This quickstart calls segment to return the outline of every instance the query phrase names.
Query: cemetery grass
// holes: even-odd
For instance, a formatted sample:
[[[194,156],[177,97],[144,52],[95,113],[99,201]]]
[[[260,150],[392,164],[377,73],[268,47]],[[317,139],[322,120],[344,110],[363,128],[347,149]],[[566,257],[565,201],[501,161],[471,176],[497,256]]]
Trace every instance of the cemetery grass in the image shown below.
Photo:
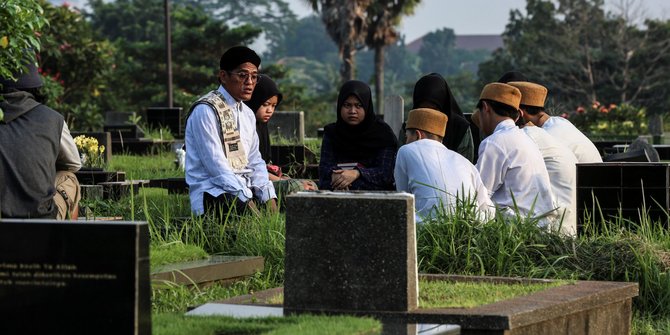
[[[419,280],[419,309],[447,308],[471,308],[527,295],[553,287],[573,284],[569,281],[558,281],[542,283],[532,283],[528,284],[522,283],[516,284],[477,282],[459,282],[447,280]],[[282,305],[284,298],[283,293],[279,293],[258,303],[273,305]]]
[[[537,228],[537,220],[526,218],[506,219],[498,217],[488,222],[479,222],[471,205],[461,202],[453,213],[444,213],[436,219],[417,227],[419,272],[434,273],[582,280],[637,281],[640,286],[640,296],[634,299],[635,319],[633,323],[637,334],[661,334],[670,329],[670,233],[658,222],[652,222],[644,212],[636,222],[618,218],[602,218],[597,213],[586,218],[584,233],[579,237],[572,238]],[[174,285],[169,289],[154,289],[152,305],[155,313],[183,313],[190,306],[283,285],[284,229],[284,215],[265,212],[261,217],[230,217],[222,223],[191,217],[187,195],[168,195],[164,189],[142,189],[139,196],[126,198],[105,206],[106,216],[123,215],[125,219],[146,220],[150,226],[152,246],[179,241],[185,244],[198,246],[210,254],[239,255],[257,255],[265,257],[265,270],[253,277],[229,287],[217,286],[201,289]],[[143,176],[154,178],[153,173],[166,169],[173,158],[162,158],[165,163],[153,171],[143,172],[155,158],[130,157],[114,156],[111,163],[125,171],[136,171]]]
[[[381,333],[381,325],[379,321],[369,318],[360,318],[341,316],[334,317],[316,316],[298,316],[244,319],[235,319],[228,317],[190,317],[173,314],[159,314],[153,316],[153,333],[159,335],[203,334],[220,335],[258,334],[275,335],[329,334],[334,335],[369,335]]]

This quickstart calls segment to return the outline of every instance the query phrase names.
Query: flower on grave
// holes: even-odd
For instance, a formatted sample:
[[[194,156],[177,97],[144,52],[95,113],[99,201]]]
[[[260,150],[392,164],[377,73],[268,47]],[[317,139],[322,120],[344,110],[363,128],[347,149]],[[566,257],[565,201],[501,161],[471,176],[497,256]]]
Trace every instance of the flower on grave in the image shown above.
[[[608,113],[609,111],[607,107],[603,106],[601,107],[600,107],[599,111],[602,113]]]
[[[578,114],[582,114],[586,112],[585,111],[584,107],[580,106],[578,106],[576,110],[577,115]]]
[[[75,144],[79,152],[82,166],[87,167],[93,167],[95,168],[104,167],[104,161],[103,154],[105,150],[104,145],[99,145],[97,139],[83,135],[81,135],[74,138]]]
[[[566,119],[570,118],[569,117],[569,114],[567,113],[562,113],[560,116]]]

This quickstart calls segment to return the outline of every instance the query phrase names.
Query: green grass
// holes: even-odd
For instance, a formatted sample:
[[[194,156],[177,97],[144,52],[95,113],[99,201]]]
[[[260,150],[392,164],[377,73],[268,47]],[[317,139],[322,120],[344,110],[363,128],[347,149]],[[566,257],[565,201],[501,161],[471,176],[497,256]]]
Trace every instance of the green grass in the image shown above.
[[[154,269],[167,264],[172,264],[182,262],[204,259],[209,256],[205,250],[198,246],[185,244],[180,241],[174,241],[172,242],[159,244],[157,243],[152,243],[150,250],[152,272]]]
[[[461,282],[434,280],[421,280],[419,284],[419,308],[471,308],[517,297],[524,296],[553,287],[568,284],[568,282],[561,281],[546,283],[520,284],[509,284],[474,282]]]
[[[176,168],[174,163],[176,156],[174,153],[167,151],[155,155],[147,156],[120,154],[114,154],[106,170],[113,171],[125,171],[127,180],[142,180],[178,177],[184,177],[184,172]]]
[[[358,318],[342,316],[300,316],[242,319],[234,319],[229,317],[197,316],[187,316],[161,313],[153,315],[153,334],[158,335],[206,334],[217,335],[243,335],[247,334],[286,335],[316,334],[345,335],[364,335],[381,334],[381,324],[376,320],[369,318]]]

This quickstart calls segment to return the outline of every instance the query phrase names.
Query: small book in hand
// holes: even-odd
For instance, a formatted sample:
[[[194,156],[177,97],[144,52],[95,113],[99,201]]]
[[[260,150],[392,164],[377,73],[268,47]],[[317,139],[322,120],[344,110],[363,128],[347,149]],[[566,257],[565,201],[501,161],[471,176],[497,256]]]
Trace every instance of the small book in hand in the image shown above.
[[[352,170],[358,168],[362,168],[363,166],[359,163],[354,162],[350,163],[341,163],[337,164],[338,168],[342,170]]]

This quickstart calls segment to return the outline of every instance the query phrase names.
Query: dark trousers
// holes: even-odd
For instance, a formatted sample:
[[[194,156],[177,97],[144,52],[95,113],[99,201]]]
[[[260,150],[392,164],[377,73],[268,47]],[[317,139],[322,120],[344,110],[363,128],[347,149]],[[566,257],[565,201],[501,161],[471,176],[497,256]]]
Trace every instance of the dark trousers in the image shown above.
[[[205,213],[206,215],[221,219],[225,219],[230,214],[243,215],[247,209],[246,203],[242,201],[237,197],[231,194],[223,193],[217,197],[216,197],[206,192],[203,195],[203,202]]]

